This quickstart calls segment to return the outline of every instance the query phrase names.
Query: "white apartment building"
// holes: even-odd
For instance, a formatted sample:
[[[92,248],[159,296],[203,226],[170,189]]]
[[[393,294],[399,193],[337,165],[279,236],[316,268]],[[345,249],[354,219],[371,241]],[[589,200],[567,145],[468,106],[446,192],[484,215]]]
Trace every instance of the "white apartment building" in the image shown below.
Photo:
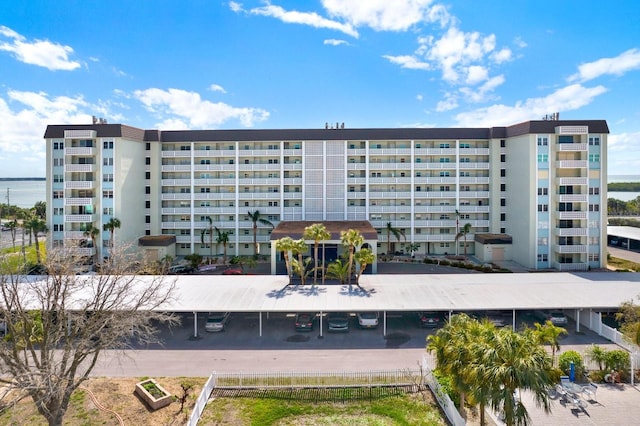
[[[51,234],[49,246],[63,245],[67,240],[86,240],[82,233],[90,225],[101,229],[114,216],[122,222],[115,236],[116,242],[134,242],[145,236],[172,236],[170,253],[181,256],[196,252],[204,256],[221,253],[223,248],[209,246],[209,235],[202,236],[212,225],[229,234],[228,255],[254,254],[252,212],[259,211],[261,217],[276,225],[282,221],[369,221],[378,232],[378,254],[388,251],[387,226],[404,231],[407,241],[390,238],[396,252],[409,243],[417,245],[419,254],[438,255],[463,253],[466,239],[466,253],[487,261],[512,260],[530,269],[583,270],[601,267],[606,260],[606,149],[609,130],[605,120],[542,120],[492,128],[302,129],[165,131],[139,129],[120,124],[56,125],[47,126],[47,221]],[[97,247],[80,247],[86,255],[108,256],[110,234],[103,230]],[[258,223],[257,238],[260,254],[269,255],[271,227]],[[456,238],[465,227],[470,232]]]

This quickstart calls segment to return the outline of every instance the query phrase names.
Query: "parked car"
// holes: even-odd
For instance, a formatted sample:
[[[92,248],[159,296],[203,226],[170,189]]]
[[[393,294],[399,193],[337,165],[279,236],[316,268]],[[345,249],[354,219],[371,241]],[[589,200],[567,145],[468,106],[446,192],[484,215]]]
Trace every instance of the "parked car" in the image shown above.
[[[487,311],[486,313],[486,317],[488,321],[492,323],[495,327],[503,327],[507,325],[506,318],[504,314],[502,312],[498,311]]]
[[[372,329],[377,327],[379,322],[379,316],[378,312],[361,312],[357,314],[358,322],[360,328],[368,328]]]
[[[168,274],[174,275],[177,274],[190,274],[194,272],[194,268],[189,265],[175,265],[168,268]]]
[[[243,273],[241,269],[237,269],[233,268],[234,269],[227,269],[222,272],[222,275],[242,275]]]
[[[229,312],[219,312],[215,313],[210,313],[207,318],[205,325],[205,330],[208,332],[219,332],[224,331],[227,321],[228,323],[229,316]]]
[[[559,311],[551,311],[549,315],[549,320],[555,325],[564,325],[568,324],[568,320],[566,316],[563,312]]]
[[[295,331],[312,331],[314,326],[315,314],[307,313],[297,313],[295,319]]]
[[[420,326],[424,328],[434,328],[439,327],[442,321],[442,317],[440,313],[436,312],[418,312],[417,315]]]
[[[335,312],[333,313],[329,313],[327,317],[328,331],[333,332],[349,332],[349,317],[347,313],[341,312]]]

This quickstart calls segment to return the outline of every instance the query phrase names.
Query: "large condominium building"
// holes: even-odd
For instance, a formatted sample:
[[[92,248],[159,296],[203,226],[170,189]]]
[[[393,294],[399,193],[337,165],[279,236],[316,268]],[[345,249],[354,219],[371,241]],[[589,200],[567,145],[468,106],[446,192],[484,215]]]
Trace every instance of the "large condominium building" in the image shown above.
[[[116,242],[136,242],[155,235],[172,245],[171,255],[221,253],[220,247],[213,251],[208,233],[212,225],[229,235],[229,255],[254,254],[252,212],[276,225],[282,221],[369,221],[378,232],[377,254],[405,248],[405,242],[414,244],[419,254],[442,255],[466,252],[486,261],[511,260],[531,269],[582,270],[601,267],[606,257],[606,153],[608,126],[604,120],[543,120],[490,128],[431,128],[361,129],[329,128],[317,129],[173,131],[143,130],[120,124],[49,125],[45,134],[47,149],[47,221],[51,234],[50,247],[87,238],[84,231],[92,226],[101,230],[96,247],[78,248],[90,255],[108,256],[110,233],[102,229],[110,218],[116,217],[122,223],[115,236]],[[260,254],[269,254],[271,227],[257,222],[257,241]],[[398,241],[386,228],[402,230],[407,239]]]

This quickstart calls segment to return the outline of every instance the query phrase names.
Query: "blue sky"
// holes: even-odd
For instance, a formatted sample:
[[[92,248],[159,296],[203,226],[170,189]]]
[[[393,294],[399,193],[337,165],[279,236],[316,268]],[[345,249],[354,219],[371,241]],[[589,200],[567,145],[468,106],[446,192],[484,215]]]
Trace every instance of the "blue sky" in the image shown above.
[[[124,1],[18,0],[4,3],[0,11],[0,177],[44,176],[45,147],[42,137],[47,124],[91,123],[91,115],[138,127],[167,129],[320,128],[327,123],[344,122],[346,127],[477,127],[510,125],[560,111],[560,119],[606,119],[610,125],[609,174],[640,174],[640,22],[640,5],[637,1],[593,2],[562,0],[554,3],[522,0],[448,1],[417,0],[225,1]]]

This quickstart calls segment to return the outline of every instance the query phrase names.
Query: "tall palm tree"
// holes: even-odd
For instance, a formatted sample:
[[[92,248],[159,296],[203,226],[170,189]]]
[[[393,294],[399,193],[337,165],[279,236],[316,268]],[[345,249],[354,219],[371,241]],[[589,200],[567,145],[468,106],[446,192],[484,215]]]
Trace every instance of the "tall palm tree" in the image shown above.
[[[387,255],[391,255],[392,251],[391,234],[393,234],[397,241],[400,242],[400,238],[402,237],[406,242],[406,238],[404,232],[400,229],[393,227],[392,223],[388,221],[386,225],[387,239],[388,246],[387,251]]]
[[[339,280],[341,284],[345,284],[349,273],[348,263],[343,263],[342,259],[336,259],[335,261],[328,264],[326,274],[327,272],[327,277]]]
[[[36,202],[33,208],[32,207],[33,214],[44,220],[46,219],[46,202],[42,201],[37,201],[39,202]]]
[[[356,278],[356,284],[359,285],[359,281],[360,277],[368,265],[373,263],[375,260],[375,256],[372,251],[368,248],[363,248],[355,253],[354,257],[355,261],[359,264],[359,269]]]
[[[112,251],[114,247],[115,237],[115,229],[119,229],[121,226],[121,221],[117,218],[113,217],[111,218],[110,218],[108,222],[104,224],[103,229],[105,231],[111,232],[110,233],[110,248]]]
[[[464,254],[465,260],[467,257],[467,241],[466,237],[468,233],[470,233],[472,226],[470,223],[466,223],[455,236],[456,246],[457,247],[458,246],[457,242],[461,236],[464,240]],[[456,254],[457,253],[457,249],[456,250]]]
[[[290,285],[291,279],[291,265],[289,257],[289,253],[293,248],[295,243],[293,239],[289,237],[284,237],[275,241],[276,250],[283,252],[289,283]]]
[[[209,221],[209,225],[208,229],[203,229],[201,232],[201,243],[203,246],[206,245],[205,240],[205,235],[209,234],[209,244],[210,254],[209,258],[211,259],[213,256],[213,222],[210,216],[206,216],[208,223]],[[219,231],[218,234],[219,236]]]
[[[98,253],[96,240],[100,232],[99,228],[96,227],[91,224],[84,230],[83,235],[84,236],[91,239],[93,247],[94,247],[94,263],[97,264],[98,262]]]
[[[307,268],[308,262],[305,262],[303,258],[305,253],[308,251],[308,247],[303,238],[295,241],[291,247],[291,251],[293,256],[297,256],[297,260],[292,260],[292,267],[300,276],[301,281],[301,285],[305,285],[305,280],[307,273]],[[310,261],[310,259],[307,260]]]
[[[35,243],[37,262],[39,265],[41,262],[41,258],[39,246],[38,234],[41,232],[47,232],[46,222],[38,216],[31,216],[24,224],[26,228],[30,231],[33,236]]]
[[[5,224],[8,229],[9,227],[10,235],[11,235],[13,251],[15,251],[15,243],[17,231],[17,228],[20,226],[15,218],[14,220]]]
[[[227,248],[229,240],[229,233],[225,231],[221,231],[216,227],[214,227],[215,231],[216,231],[217,237],[216,243],[218,244],[222,244],[223,246],[223,264],[227,264]]]
[[[314,286],[317,282],[318,258],[318,250],[319,242],[322,241],[328,240],[331,238],[331,234],[329,233],[324,225],[319,223],[308,226],[304,229],[303,238],[314,241]],[[323,269],[323,277],[324,275],[324,267]],[[324,255],[323,257],[323,264],[324,262]]]
[[[259,251],[259,247],[257,241],[257,229],[258,223],[269,226],[274,227],[274,225],[268,220],[261,217],[259,210],[252,211],[254,212],[248,211],[248,215],[253,224],[253,233],[254,251],[254,255],[258,256],[257,255]]]
[[[567,330],[561,327],[555,326],[549,319],[542,325],[539,323],[535,323],[535,329],[533,330],[533,334],[538,343],[544,345],[550,345],[552,352],[552,362],[555,363],[555,353],[560,350],[560,337],[568,334]]]
[[[351,285],[351,277],[353,268],[353,264],[354,256],[356,248],[360,247],[364,242],[364,238],[358,230],[350,229],[346,231],[341,231],[341,241],[343,245],[348,249],[348,284]]]

